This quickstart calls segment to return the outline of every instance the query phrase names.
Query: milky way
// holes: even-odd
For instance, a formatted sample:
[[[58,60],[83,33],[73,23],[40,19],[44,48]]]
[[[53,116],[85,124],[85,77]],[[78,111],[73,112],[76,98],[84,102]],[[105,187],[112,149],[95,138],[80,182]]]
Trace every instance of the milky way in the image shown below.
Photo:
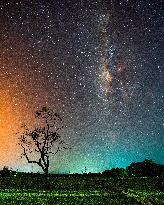
[[[163,1],[150,0],[136,1],[129,0],[109,1],[53,1],[37,0],[35,1],[3,1],[0,5],[0,88],[1,100],[0,127],[2,150],[1,164],[27,171],[37,171],[37,167],[31,167],[25,160],[19,158],[21,151],[18,147],[14,157],[12,148],[16,146],[17,138],[14,134],[19,128],[22,122],[28,124],[33,122],[33,112],[42,106],[48,106],[60,113],[63,118],[65,127],[61,133],[64,139],[71,145],[72,149],[66,152],[61,152],[58,156],[52,157],[51,172],[83,172],[86,166],[88,172],[99,172],[112,167],[126,167],[133,161],[140,161],[146,158],[151,159],[158,163],[164,163],[164,129],[163,106],[164,97],[163,48],[164,17],[163,12],[164,8]],[[8,139],[12,139],[9,147]]]

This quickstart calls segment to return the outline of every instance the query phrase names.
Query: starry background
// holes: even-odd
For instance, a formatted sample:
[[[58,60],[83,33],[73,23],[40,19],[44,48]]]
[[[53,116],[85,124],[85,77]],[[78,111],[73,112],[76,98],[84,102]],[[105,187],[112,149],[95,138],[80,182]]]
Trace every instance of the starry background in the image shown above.
[[[20,127],[21,123],[29,124],[34,122],[33,113],[42,106],[49,106],[62,115],[65,127],[61,134],[66,142],[70,144],[72,149],[60,153],[51,159],[51,171],[59,173],[77,172],[82,173],[87,167],[87,172],[100,172],[113,167],[125,167],[134,161],[141,161],[146,158],[152,159],[157,163],[164,163],[164,118],[163,114],[164,92],[164,71],[163,67],[164,61],[163,51],[164,11],[164,4],[162,0],[117,0],[73,1],[69,0],[55,1],[38,0],[32,1],[25,0],[21,1],[1,1],[0,6],[0,149],[0,160],[1,168],[6,165],[14,169],[26,171],[41,171],[38,167],[30,165],[25,160],[20,158],[21,150],[17,145],[17,137],[15,133]]]

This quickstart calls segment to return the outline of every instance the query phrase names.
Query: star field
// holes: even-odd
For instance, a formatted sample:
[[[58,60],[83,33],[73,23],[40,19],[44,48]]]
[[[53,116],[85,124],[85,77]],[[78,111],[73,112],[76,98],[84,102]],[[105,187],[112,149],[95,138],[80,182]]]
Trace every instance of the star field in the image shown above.
[[[2,150],[1,164],[10,166],[16,169],[25,170],[38,169],[28,164],[25,160],[19,158],[21,151],[18,147],[14,158],[13,151],[17,140],[14,134],[19,128],[22,122],[32,125],[34,111],[45,105],[53,108],[63,116],[65,128],[62,132],[63,137],[73,148],[69,151],[63,152],[52,158],[51,171],[56,172],[82,172],[87,167],[88,172],[99,172],[112,167],[126,167],[133,161],[139,161],[147,158],[152,159],[158,163],[164,163],[164,119],[163,114],[164,92],[164,71],[163,67],[164,61],[163,55],[164,7],[162,0],[144,0],[137,1],[129,0],[109,1],[105,0],[85,1],[53,1],[37,0],[35,1],[2,1],[0,8],[0,89],[1,98],[0,127]]]

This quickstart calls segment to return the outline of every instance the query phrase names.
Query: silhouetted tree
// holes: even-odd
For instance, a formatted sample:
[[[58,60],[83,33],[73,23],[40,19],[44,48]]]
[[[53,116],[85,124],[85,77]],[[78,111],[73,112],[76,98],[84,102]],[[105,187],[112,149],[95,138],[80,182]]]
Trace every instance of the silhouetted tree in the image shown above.
[[[125,169],[124,168],[120,168],[116,167],[118,168],[111,168],[113,169],[103,171],[102,174],[109,177],[123,177],[127,176],[127,173]]]
[[[145,177],[149,177],[162,176],[164,172],[164,167],[161,165],[159,165],[155,163],[151,160],[146,159],[142,162],[134,162],[130,164],[131,165],[126,168],[129,176]]]
[[[65,149],[69,148],[65,146],[65,143],[61,138],[59,131],[64,127],[60,125],[62,120],[60,116],[52,110],[46,107],[43,107],[43,108],[35,113],[36,115],[35,117],[39,119],[40,125],[40,126],[31,130],[25,125],[22,126],[23,130],[19,138],[19,143],[18,143],[23,149],[23,153],[22,155],[27,159],[28,163],[32,163],[36,164],[41,167],[44,173],[45,179],[45,184],[47,190],[49,187],[48,174],[49,176],[49,166],[50,162],[49,160],[50,154],[56,155],[61,149]],[[35,154],[33,155],[34,159],[32,161],[30,158],[30,153],[31,153]]]
[[[12,171],[13,170],[8,170],[10,169],[6,166],[4,166],[2,170],[0,172],[1,176],[5,176],[3,177],[10,176]]]

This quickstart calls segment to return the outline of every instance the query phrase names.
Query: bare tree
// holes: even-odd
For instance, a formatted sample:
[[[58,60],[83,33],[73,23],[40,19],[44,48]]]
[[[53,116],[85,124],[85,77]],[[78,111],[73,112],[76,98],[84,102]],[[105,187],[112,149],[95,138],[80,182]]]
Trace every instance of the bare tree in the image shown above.
[[[28,163],[31,163],[36,164],[41,167],[44,173],[45,179],[45,185],[47,189],[49,186],[48,178],[50,161],[49,160],[50,154],[56,155],[61,149],[65,149],[69,148],[65,146],[65,142],[61,139],[59,132],[63,127],[64,126],[60,126],[62,120],[60,116],[52,110],[46,107],[43,107],[43,108],[35,113],[36,114],[36,118],[38,118],[40,123],[39,127],[35,128],[31,130],[25,125],[22,126],[23,130],[23,133],[21,133],[19,138],[19,142],[18,144],[23,148],[23,152],[22,155],[27,159]],[[30,154],[32,153],[34,157],[33,161],[30,158]]]

